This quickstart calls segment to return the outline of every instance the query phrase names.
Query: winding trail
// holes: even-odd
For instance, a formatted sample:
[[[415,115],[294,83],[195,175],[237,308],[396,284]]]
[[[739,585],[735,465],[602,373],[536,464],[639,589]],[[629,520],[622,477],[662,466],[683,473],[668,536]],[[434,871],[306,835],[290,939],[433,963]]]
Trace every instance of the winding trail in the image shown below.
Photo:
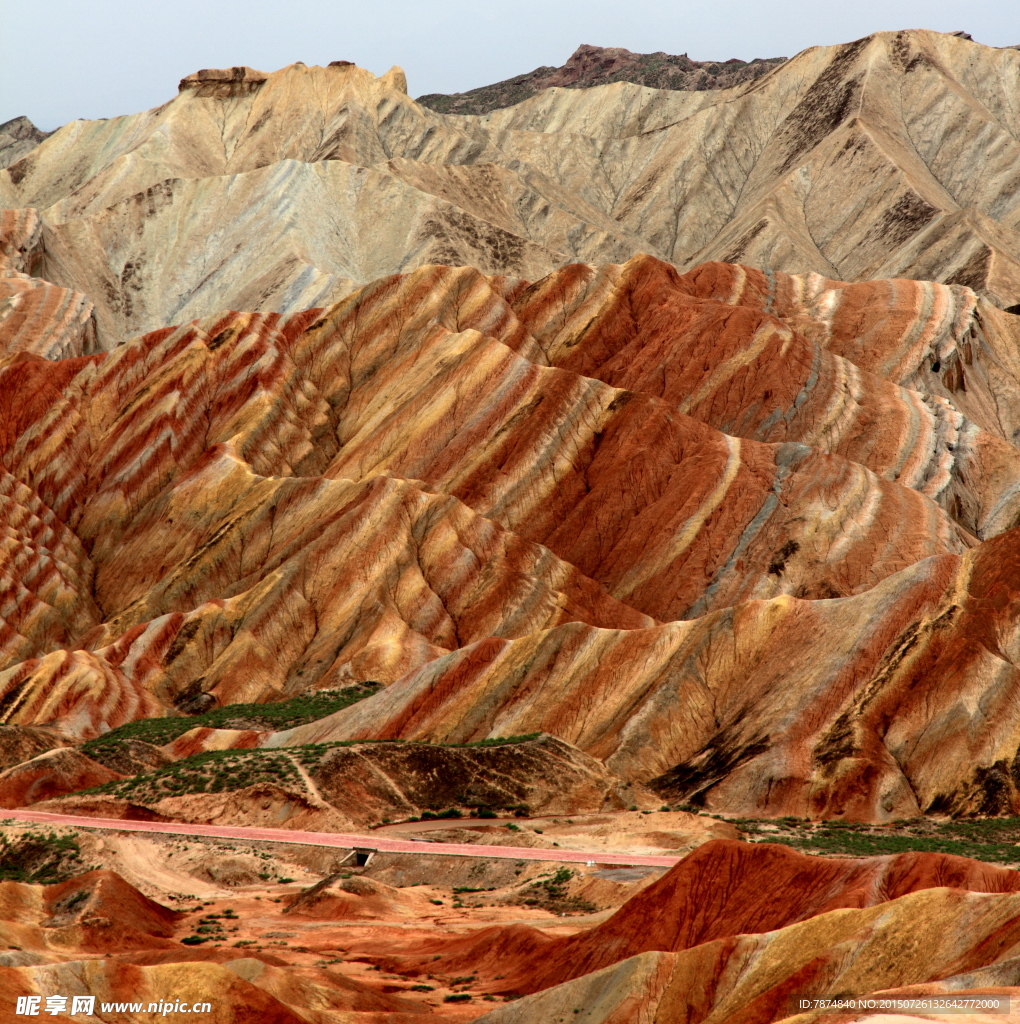
[[[592,852],[543,848],[530,848],[390,839],[371,834],[342,834],[267,828],[205,825],[187,823],[140,821],[66,815],[20,809],[0,809],[0,820],[14,820],[79,828],[141,832],[266,842],[277,842],[393,853],[457,856],[490,859],[500,859],[630,866],[671,867],[680,861],[680,857],[631,855],[604,851]]]

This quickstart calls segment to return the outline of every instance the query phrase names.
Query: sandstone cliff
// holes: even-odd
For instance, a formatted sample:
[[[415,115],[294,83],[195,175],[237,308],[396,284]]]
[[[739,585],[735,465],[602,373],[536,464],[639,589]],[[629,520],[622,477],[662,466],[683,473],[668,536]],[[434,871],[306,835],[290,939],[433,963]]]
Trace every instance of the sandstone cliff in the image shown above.
[[[40,131],[27,117],[21,116],[0,124],[0,167],[6,167],[15,162],[28,153],[52,133]]]

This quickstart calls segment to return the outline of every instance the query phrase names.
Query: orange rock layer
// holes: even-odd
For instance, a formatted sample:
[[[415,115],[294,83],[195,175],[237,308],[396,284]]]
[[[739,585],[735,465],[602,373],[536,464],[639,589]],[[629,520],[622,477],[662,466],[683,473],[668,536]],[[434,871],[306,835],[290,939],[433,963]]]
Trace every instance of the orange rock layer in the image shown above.
[[[141,336],[111,352],[58,360],[23,356],[0,367],[0,456],[9,499],[0,676],[0,717],[12,724],[53,723],[77,738],[194,701],[257,701],[371,677],[392,685],[363,703],[267,743],[383,737],[460,741],[541,730],[560,736],[662,794],[742,811],[894,817],[930,808],[1020,809],[1010,766],[1020,743],[1013,629],[1020,466],[1012,435],[1020,368],[1015,317],[988,309],[965,288],[906,281],[849,285],[709,263],[684,275],[647,256],[620,266],[569,266],[534,284],[441,266],[381,279],[327,308],[289,315],[226,313]]]

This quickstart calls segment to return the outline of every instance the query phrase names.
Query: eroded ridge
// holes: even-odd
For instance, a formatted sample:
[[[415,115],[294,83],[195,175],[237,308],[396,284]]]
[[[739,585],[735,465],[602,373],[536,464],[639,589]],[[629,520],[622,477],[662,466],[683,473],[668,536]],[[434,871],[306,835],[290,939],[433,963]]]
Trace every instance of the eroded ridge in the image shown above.
[[[0,171],[0,207],[37,210],[42,223],[41,276],[93,301],[101,346],[228,308],[288,312],[330,303],[378,277],[437,263],[534,280],[568,262],[616,263],[646,252],[686,270],[712,260],[845,281],[906,278],[971,288],[999,309],[1020,304],[1020,240],[1015,178],[1020,132],[1015,96],[1020,50],[987,47],[961,36],[921,30],[877,33],[847,44],[809,48],[761,77],[725,88],[678,91],[620,81],[588,88],[548,88],[514,105],[479,115],[442,114],[412,101],[399,67],[377,77],[345,60],[317,68],[298,63],[270,73],[247,68],[208,69],[185,78],[177,95],[153,111],[65,125]]]
[[[112,351],[57,360],[13,352],[3,365],[3,462],[12,502],[11,592],[0,691],[7,723],[53,726],[80,740],[159,711],[268,700],[373,679],[389,685],[374,697],[296,731],[223,737],[226,747],[387,738],[463,743],[505,734],[552,733],[602,761],[623,781],[739,813],[848,814],[885,820],[930,809],[1008,809],[1017,799],[1004,751],[1015,740],[1011,602],[984,594],[1012,594],[1018,467],[1006,410],[1019,380],[1013,320],[960,288],[907,280],[854,285],[711,262],[684,275],[651,256],[618,265],[570,265],[535,282],[438,265],[380,279],[329,306],[290,314],[229,312],[143,335]],[[978,730],[974,725],[995,692],[998,710]],[[977,638],[999,621],[994,645]],[[960,715],[980,694],[982,711]]]

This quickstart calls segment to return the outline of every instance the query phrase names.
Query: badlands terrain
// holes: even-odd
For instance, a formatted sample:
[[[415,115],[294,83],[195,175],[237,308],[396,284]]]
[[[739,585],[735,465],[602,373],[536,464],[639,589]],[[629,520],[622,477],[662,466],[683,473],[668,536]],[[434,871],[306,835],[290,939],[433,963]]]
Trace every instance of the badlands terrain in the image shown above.
[[[693,61],[685,55],[672,55],[661,52],[650,54],[637,54],[622,48],[606,48],[581,44],[561,68],[544,66],[526,74],[459,94],[429,94],[418,97],[417,103],[443,113],[468,114],[485,114],[497,109],[511,106],[550,88],[584,89],[616,82],[628,82],[660,90],[695,91],[730,88],[754,80],[784,61],[785,58],[757,59],[747,62],[736,59],[718,62]]]
[[[6,996],[97,995],[101,1020],[150,1019],[119,1002],[211,998],[213,1020],[365,1024],[482,1020],[494,1024],[844,1021],[864,1016],[801,1012],[800,998],[1020,995],[1020,254],[1020,51],[914,30],[816,48],[711,89],[677,58],[581,48],[566,66],[462,95],[486,109],[412,101],[399,67],[378,78],[352,64],[196,71],[156,110],[42,132],[19,118],[0,131],[0,808],[0,991]],[[649,57],[685,74],[651,88]],[[340,850],[311,834],[352,837]]]

